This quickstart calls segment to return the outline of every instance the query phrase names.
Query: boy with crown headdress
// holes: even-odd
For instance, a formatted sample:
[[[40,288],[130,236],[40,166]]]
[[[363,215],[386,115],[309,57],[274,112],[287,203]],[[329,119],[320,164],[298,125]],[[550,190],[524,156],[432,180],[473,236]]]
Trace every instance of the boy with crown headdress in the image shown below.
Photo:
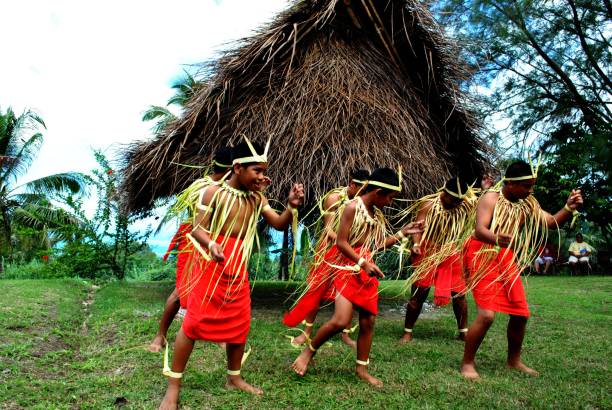
[[[312,340],[293,363],[292,368],[299,375],[304,375],[312,358],[324,343],[349,325],[354,309],[359,312],[359,333],[357,343],[357,357],[355,370],[357,377],[379,388],[383,384],[381,380],[369,374],[367,369],[372,342],[375,317],[378,312],[378,279],[385,275],[373,261],[373,257],[376,252],[390,247],[399,241],[403,236],[421,231],[422,222],[414,222],[402,228],[401,232],[387,237],[387,224],[381,208],[389,206],[401,190],[401,181],[399,175],[389,168],[380,168],[373,171],[359,196],[344,205],[338,226],[336,244],[326,253],[324,263],[335,269],[334,286],[336,290],[335,309],[332,318],[319,329]]]
[[[461,366],[461,374],[468,379],[479,379],[475,366],[475,355],[487,332],[494,320],[496,312],[507,313],[509,317],[507,332],[508,346],[507,367],[532,375],[537,375],[536,371],[526,366],[521,359],[521,352],[529,311],[522,282],[520,276],[521,272],[532,264],[542,244],[546,242],[548,227],[556,227],[577,214],[576,208],[582,205],[583,199],[580,190],[572,190],[563,208],[553,215],[542,210],[538,202],[532,195],[537,176],[537,168],[523,161],[518,161],[511,164],[506,170],[502,185],[483,194],[478,201],[476,212],[475,230],[464,246],[462,255],[467,289],[472,291],[478,310],[478,316],[470,326],[466,335],[463,359]]]
[[[351,172],[348,186],[331,190],[320,199],[319,206],[323,219],[323,229],[315,247],[316,251],[306,282],[306,289],[290,311],[285,314],[282,322],[287,326],[294,327],[302,321],[305,327],[301,334],[291,340],[292,345],[299,346],[308,340],[313,330],[314,321],[323,302],[332,302],[335,297],[333,268],[323,262],[326,254],[335,243],[336,239],[336,232],[343,206],[360,192],[369,175],[368,170],[358,169]],[[344,329],[342,333],[342,341],[355,349],[356,343],[350,336],[351,329]]]
[[[218,185],[208,187],[200,201],[193,231],[187,236],[194,246],[201,261],[184,274],[190,287],[186,315],[176,340],[172,366],[164,365],[164,374],[169,377],[169,387],[159,408],[172,409],[177,407],[182,375],[196,340],[202,340],[226,343],[227,359],[227,373],[226,388],[238,389],[255,394],[263,394],[260,389],[247,383],[240,374],[245,345],[250,326],[251,312],[247,265],[257,234],[256,228],[260,216],[275,229],[282,230],[293,221],[295,208],[303,203],[303,188],[301,184],[295,184],[290,192],[287,209],[279,215],[271,208],[262,192],[268,182],[266,178],[268,143],[265,150],[245,138],[245,142],[234,147],[233,172],[229,179]]]

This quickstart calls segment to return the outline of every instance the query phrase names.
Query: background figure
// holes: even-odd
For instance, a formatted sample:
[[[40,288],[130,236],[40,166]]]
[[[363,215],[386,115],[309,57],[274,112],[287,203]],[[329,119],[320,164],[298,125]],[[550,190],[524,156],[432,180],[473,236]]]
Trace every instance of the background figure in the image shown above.
[[[546,243],[541,252],[534,262],[534,269],[537,274],[548,274],[551,267],[556,259],[551,248],[552,248],[550,244]]]
[[[571,243],[568,250],[570,255],[568,260],[571,270],[571,275],[584,274],[590,269],[590,256],[592,251],[592,247],[587,243],[583,241],[583,237],[581,233],[576,234],[576,241]]]

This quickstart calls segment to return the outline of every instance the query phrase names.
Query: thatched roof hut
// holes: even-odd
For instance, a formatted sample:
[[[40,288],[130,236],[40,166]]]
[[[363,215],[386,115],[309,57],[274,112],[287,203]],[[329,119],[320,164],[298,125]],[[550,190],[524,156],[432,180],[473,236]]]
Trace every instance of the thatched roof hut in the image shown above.
[[[240,142],[242,134],[263,143],[272,135],[270,175],[274,183],[269,190],[270,196],[283,198],[289,185],[296,181],[303,182],[311,198],[333,187],[345,184],[349,170],[356,167],[403,166],[406,197],[414,197],[430,192],[455,172],[479,174],[483,166],[482,152],[484,145],[478,135],[478,125],[469,111],[460,84],[469,76],[465,67],[424,4],[416,0],[304,0],[296,3],[255,35],[242,41],[206,68],[202,86],[187,104],[184,115],[161,132],[154,140],[132,145],[125,156],[124,200],[129,211],[149,210],[155,199],[171,196],[182,190],[200,174],[200,170],[176,164],[204,164],[219,146]]]

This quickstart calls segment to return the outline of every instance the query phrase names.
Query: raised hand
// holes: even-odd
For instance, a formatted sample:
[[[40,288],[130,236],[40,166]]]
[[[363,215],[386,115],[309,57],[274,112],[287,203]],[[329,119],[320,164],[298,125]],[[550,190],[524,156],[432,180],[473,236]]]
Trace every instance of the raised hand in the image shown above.
[[[289,194],[288,202],[291,207],[296,208],[302,205],[304,200],[304,191],[303,184],[294,184]]]
[[[570,209],[574,210],[583,205],[583,198],[581,192],[581,190],[577,189],[571,191],[571,193],[567,200],[566,204]]]

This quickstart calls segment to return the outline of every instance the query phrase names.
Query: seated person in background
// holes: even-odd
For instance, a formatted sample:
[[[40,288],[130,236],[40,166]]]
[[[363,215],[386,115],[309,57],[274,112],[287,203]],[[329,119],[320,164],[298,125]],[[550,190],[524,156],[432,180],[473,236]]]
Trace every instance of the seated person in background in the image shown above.
[[[551,245],[547,243],[542,250],[540,254],[536,259],[534,263],[534,268],[537,274],[548,274],[550,268],[554,262],[555,258],[551,249]],[[542,265],[544,265],[544,269],[542,271]]]
[[[568,260],[571,270],[572,275],[578,274],[578,269],[583,275],[589,267],[589,261],[592,250],[592,247],[588,243],[584,242],[582,234],[578,233],[576,236],[576,241],[571,243],[568,250],[570,255]]]

